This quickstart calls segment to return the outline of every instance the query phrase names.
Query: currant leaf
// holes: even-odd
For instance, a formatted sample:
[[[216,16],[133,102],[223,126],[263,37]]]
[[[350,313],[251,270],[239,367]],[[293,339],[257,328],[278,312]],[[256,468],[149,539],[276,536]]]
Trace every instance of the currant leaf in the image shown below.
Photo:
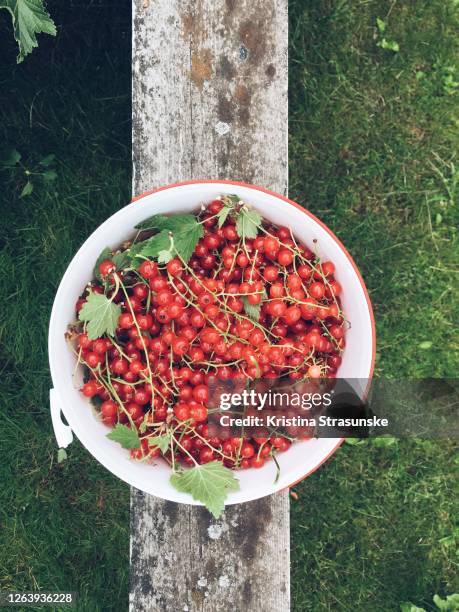
[[[154,236],[143,242],[141,247],[137,254],[143,257],[157,258],[160,251],[165,251],[170,250],[171,243],[170,234],[168,230],[163,230]],[[132,246],[130,250],[132,254]]]
[[[22,62],[27,54],[31,53],[33,49],[38,46],[36,35],[38,33],[46,33],[53,36],[56,36],[56,26],[45,8],[42,0],[0,0],[0,9],[7,9],[10,13],[12,18],[14,33],[14,37],[18,44],[19,48],[19,53],[17,57],[17,63]]]
[[[233,209],[231,206],[229,206],[225,205],[220,211],[217,215],[218,225],[220,229],[224,224],[228,216]]]
[[[178,491],[191,494],[194,499],[203,503],[216,519],[221,515],[224,509],[224,502],[229,492],[240,490],[239,482],[235,477],[233,471],[226,467],[220,461],[213,461],[202,465],[198,465],[192,468],[173,474],[170,479],[171,483]]]
[[[106,295],[91,292],[88,296],[85,303],[79,313],[79,319],[87,323],[86,329],[89,337],[92,340],[99,338],[106,334],[113,336],[117,327],[119,317],[121,313],[121,306],[113,303]]]
[[[262,218],[259,212],[252,209],[242,208],[238,214],[236,222],[236,229],[238,234],[243,240],[246,239],[256,238],[258,234],[258,230],[262,222]]]
[[[242,298],[244,305],[244,310],[248,317],[254,321],[258,322],[260,318],[261,309],[262,303],[256,304],[251,304],[246,296],[243,296]]]
[[[141,443],[138,435],[136,431],[130,428],[125,425],[118,423],[112,431],[108,433],[106,437],[111,440],[119,443],[123,448],[127,449],[140,448]]]
[[[191,226],[196,224],[196,217],[191,214],[178,214],[171,216],[169,216],[158,214],[151,217],[137,225],[135,229],[152,230],[158,230],[160,231],[166,229],[172,231],[177,231],[187,226]]]
[[[158,447],[163,454],[169,450],[171,441],[171,433],[167,433],[159,436],[152,437],[148,439],[148,445],[151,447]]]

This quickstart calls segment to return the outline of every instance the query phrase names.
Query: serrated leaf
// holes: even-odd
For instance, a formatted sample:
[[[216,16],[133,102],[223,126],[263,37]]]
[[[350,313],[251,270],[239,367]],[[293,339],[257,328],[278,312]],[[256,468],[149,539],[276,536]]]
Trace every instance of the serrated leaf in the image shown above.
[[[164,455],[169,449],[171,441],[171,433],[169,432],[160,436],[148,438],[148,443],[149,447],[158,447]]]
[[[2,165],[5,167],[12,167],[16,165],[21,159],[21,154],[15,149],[11,149],[13,150],[9,151],[5,159],[3,160]]]
[[[19,47],[19,53],[17,57],[17,63],[22,62],[26,55],[30,53],[38,45],[36,37],[36,33],[45,33],[56,36],[56,28],[54,23],[49,14],[44,7],[43,0],[0,0],[0,9],[5,8],[11,13],[15,38]]]
[[[106,437],[111,440],[119,443],[123,448],[128,449],[140,448],[141,442],[136,430],[131,429],[125,425],[118,423],[112,431],[108,433]]]
[[[112,258],[112,252],[110,248],[109,247],[105,247],[98,257],[95,264],[93,271],[93,274],[95,278],[102,282],[102,278],[99,269],[100,264],[104,261]]]
[[[224,502],[229,492],[239,490],[239,482],[235,477],[233,471],[226,467],[220,461],[213,461],[208,463],[194,467],[172,475],[170,479],[171,484],[179,491],[192,495],[193,499],[204,504],[207,509],[217,518],[221,515],[224,509]]]
[[[91,292],[88,296],[84,304],[79,313],[79,319],[87,323],[86,329],[89,337],[92,340],[99,338],[105,334],[113,336],[117,327],[119,317],[121,313],[121,306],[113,303],[106,295]]]
[[[267,296],[265,288],[262,292],[262,299],[260,303],[255,305],[250,303],[247,296],[243,296],[242,298],[244,305],[244,310],[248,317],[257,322],[259,321],[260,317],[261,308],[263,303]]]
[[[178,232],[173,232],[174,244],[174,249],[176,254],[187,263],[191,257],[195,249],[198,242],[204,233],[202,224],[195,223],[195,225],[191,226],[187,229],[181,230]]]
[[[222,227],[231,211],[233,210],[232,207],[225,205],[219,212],[217,215],[218,225],[219,229],[220,228]]]
[[[25,197],[29,195],[33,192],[34,187],[32,183],[29,181],[28,181],[23,188],[21,192],[19,197],[21,198]]]
[[[58,175],[56,174],[58,173],[53,170],[47,170],[42,173],[42,175],[43,179],[47,182],[52,182],[56,179]]]
[[[52,153],[43,158],[39,163],[42,166],[47,167],[53,164],[55,160],[56,155]]]
[[[62,463],[63,462],[67,459],[67,453],[65,449],[63,448],[59,448],[57,455],[57,460],[58,464]]]
[[[159,233],[145,241],[144,244],[138,254],[144,257],[158,258],[159,263],[166,263],[177,254],[186,262],[188,262],[199,240],[203,235],[204,232],[202,224],[198,223],[196,219],[193,215],[178,215],[171,217],[166,217],[163,215],[155,215],[150,223],[159,226],[167,225],[168,227],[161,230]]]
[[[192,225],[196,223],[196,217],[191,214],[179,214],[168,216],[161,214],[156,214],[137,225],[136,224],[136,229],[151,230],[156,230],[160,231],[165,229],[172,231],[177,231],[188,225]]]
[[[249,302],[247,296],[243,296],[242,298],[244,305],[244,310],[248,317],[257,322],[259,321],[261,309],[262,304],[261,303],[254,305]]]
[[[236,230],[241,239],[247,239],[256,238],[258,234],[258,228],[261,226],[262,220],[261,214],[252,209],[242,208],[239,212],[236,222]]]
[[[137,255],[141,255],[143,257],[157,258],[160,251],[166,250],[170,250],[171,242],[170,235],[168,230],[164,230],[140,244],[141,248],[138,250]],[[132,246],[130,250],[132,253]]]
[[[173,260],[173,251],[172,246],[170,250],[163,250],[159,251],[157,259],[158,263],[162,263],[167,264],[172,258]]]
[[[119,271],[128,267],[131,265],[131,258],[132,260],[131,254],[127,251],[123,251],[113,255],[111,258],[116,267],[117,271]]]

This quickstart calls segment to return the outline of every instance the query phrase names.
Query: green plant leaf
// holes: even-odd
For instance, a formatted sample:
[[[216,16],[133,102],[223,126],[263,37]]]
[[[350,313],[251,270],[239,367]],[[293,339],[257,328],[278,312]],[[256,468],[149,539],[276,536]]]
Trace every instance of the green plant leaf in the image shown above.
[[[217,215],[218,225],[219,228],[221,228],[225,222],[228,216],[233,209],[231,206],[225,205],[219,212]]]
[[[111,258],[114,263],[116,267],[117,271],[119,271],[130,266],[132,258],[130,253],[126,250],[115,254]]]
[[[65,449],[63,448],[59,448],[57,455],[57,460],[58,464],[62,463],[63,462],[67,459],[67,453]]]
[[[258,230],[262,222],[262,218],[259,212],[252,209],[243,208],[239,211],[236,223],[236,230],[241,239],[247,239],[256,238],[258,234]]]
[[[434,595],[433,601],[437,608],[443,612],[457,612],[459,609],[459,594],[456,593],[451,595],[446,596],[446,599],[442,599],[438,594]]]
[[[25,197],[29,195],[33,192],[34,187],[32,183],[29,181],[27,181],[22,190],[19,197],[21,198]]]
[[[101,283],[103,279],[100,274],[99,267],[102,262],[108,259],[112,259],[112,253],[111,248],[107,247],[103,249],[103,250],[98,257],[94,266],[93,273],[94,277],[100,281]]]
[[[191,226],[187,229],[182,229],[177,232],[173,232],[174,246],[175,253],[179,255],[181,259],[187,263],[191,257],[198,242],[203,235],[203,225],[197,223],[193,226]]]
[[[262,304],[261,303],[254,305],[249,302],[247,296],[243,296],[242,298],[244,305],[244,310],[247,316],[253,320],[257,322],[259,321],[261,309]]]
[[[42,175],[43,179],[47,182],[52,182],[56,180],[57,176],[58,176],[56,171],[52,170],[47,170],[42,173]]]
[[[422,342],[418,345],[420,349],[425,350],[430,349],[432,346],[432,341],[429,341],[427,340]]]
[[[49,14],[44,7],[43,0],[0,0],[0,9],[6,9],[11,13],[15,38],[19,47],[19,53],[17,57],[17,63],[22,62],[26,55],[32,52],[33,48],[38,46],[36,35],[38,33],[45,33],[56,36],[56,28],[54,23]]]
[[[150,230],[164,230],[177,231],[186,226],[191,226],[197,222],[195,216],[191,214],[178,214],[170,216],[160,214],[156,214],[135,226],[137,229]]]
[[[395,41],[385,39],[387,38],[382,38],[377,44],[377,46],[383,49],[389,50],[394,52],[398,52],[400,49],[398,43]]]
[[[121,306],[113,303],[106,295],[91,292],[88,296],[86,301],[79,313],[79,319],[87,323],[87,331],[89,338],[93,340],[99,338],[105,334],[113,336],[117,327],[119,317],[121,313]]]
[[[158,256],[158,263],[162,263],[167,264],[172,258],[173,260],[173,249],[172,246],[170,250],[163,250],[159,251]]]
[[[54,163],[56,155],[52,153],[43,158],[39,163],[41,166],[48,167]]]
[[[196,466],[192,468],[173,474],[170,479],[171,483],[178,491],[191,494],[194,499],[203,503],[216,519],[221,515],[224,509],[224,502],[227,497],[229,491],[235,491],[239,490],[239,482],[235,477],[233,471],[226,467],[220,461],[213,461],[206,464]]]
[[[148,438],[148,445],[151,447],[158,447],[163,454],[169,450],[171,439],[171,433],[169,432],[160,436]]]
[[[426,612],[424,608],[420,608],[416,606],[410,602],[403,602],[400,606],[400,611],[403,612]]]
[[[140,448],[141,443],[138,435],[136,431],[125,425],[118,423],[112,431],[108,433],[106,437],[111,440],[119,443],[123,448],[128,449]]]
[[[3,166],[8,168],[13,167],[21,160],[21,154],[15,149],[11,149],[13,150],[9,151],[6,157],[3,161],[2,164]]]
[[[135,254],[142,256],[142,257],[157,258],[160,251],[166,250],[170,250],[171,246],[170,234],[168,230],[164,230],[159,233],[143,242],[144,243],[139,243],[137,253]],[[132,252],[133,247],[131,247],[129,252],[133,253]]]
[[[204,232],[202,224],[198,223],[195,215],[181,214],[169,217],[162,215],[156,215],[142,223],[143,229],[156,229],[160,230],[158,234],[145,241],[143,246],[138,254],[144,257],[158,258],[159,263],[166,263],[176,255],[178,255],[186,262],[188,262],[199,240],[203,235]]]
[[[378,17],[377,16],[376,21],[377,27],[379,32],[382,34],[385,32],[386,28],[386,22],[382,19]]]

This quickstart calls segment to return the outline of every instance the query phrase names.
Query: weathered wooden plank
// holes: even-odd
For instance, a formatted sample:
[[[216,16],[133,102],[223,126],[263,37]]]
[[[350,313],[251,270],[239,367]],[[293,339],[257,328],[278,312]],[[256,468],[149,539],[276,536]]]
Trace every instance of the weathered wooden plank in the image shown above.
[[[136,194],[159,185],[195,178],[231,178],[255,183],[287,193],[287,0],[135,0],[133,22],[133,189]],[[131,489],[131,579],[130,610],[135,611],[205,610],[211,612],[247,609],[284,611],[289,609],[289,502],[287,492],[246,504],[228,507],[220,520],[214,520],[205,509],[166,502]]]

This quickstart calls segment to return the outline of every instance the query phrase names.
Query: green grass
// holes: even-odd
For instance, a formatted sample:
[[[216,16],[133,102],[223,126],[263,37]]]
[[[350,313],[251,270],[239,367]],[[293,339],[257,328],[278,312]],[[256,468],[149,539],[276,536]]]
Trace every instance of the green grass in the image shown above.
[[[58,466],[48,410],[47,324],[53,297],[61,276],[76,249],[96,226],[130,199],[130,3],[64,8],[48,3],[60,27],[57,41],[40,37],[40,48],[18,68],[6,11],[0,11],[2,104],[0,108],[0,149],[16,149],[23,157],[15,169],[1,172],[0,311],[1,424],[0,503],[0,589],[76,590],[80,595],[79,610],[126,610],[128,585],[129,489],[96,463],[76,441],[69,449],[69,460]],[[345,243],[361,269],[374,303],[378,338],[377,372],[381,377],[457,376],[457,228],[458,223],[457,98],[453,81],[458,81],[455,1],[399,2],[290,1],[290,193],[327,223]],[[393,611],[405,600],[432,610],[432,595],[453,593],[457,558],[454,554],[455,527],[453,442],[445,441],[400,441],[391,445],[345,445],[324,467],[295,488],[300,498],[292,503],[292,593],[294,610]],[[24,173],[41,171],[40,159],[55,153],[56,180],[46,183],[42,176]],[[377,16],[387,22],[384,38],[399,43],[399,53],[378,47]],[[28,178],[34,183],[33,194],[19,198]]]

